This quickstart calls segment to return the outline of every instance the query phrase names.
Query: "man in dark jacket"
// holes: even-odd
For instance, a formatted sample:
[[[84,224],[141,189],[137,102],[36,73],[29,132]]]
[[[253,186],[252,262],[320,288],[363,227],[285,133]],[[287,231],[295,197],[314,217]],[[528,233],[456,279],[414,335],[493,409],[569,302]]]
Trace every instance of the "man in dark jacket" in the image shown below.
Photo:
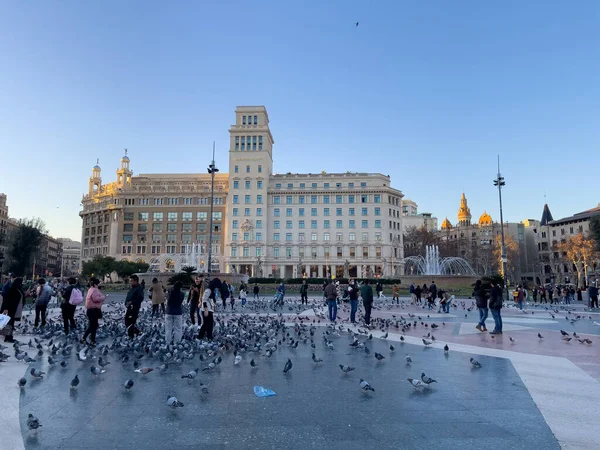
[[[68,280],[69,285],[67,286],[62,295],[63,300],[61,304],[61,308],[64,326],[64,331],[67,336],[69,332],[69,324],[72,331],[76,330],[75,329],[76,325],[74,317],[76,309],[76,305],[73,305],[69,303],[73,290],[76,287],[77,281],[74,277],[70,277]]]
[[[303,280],[300,290],[301,300],[301,304],[307,303],[306,304],[308,305],[307,297],[308,291],[308,287],[307,280]]]
[[[485,325],[485,321],[488,315],[488,309],[487,294],[483,288],[481,280],[477,280],[475,284],[473,295],[476,301],[476,305],[479,310],[479,314],[480,320],[476,327],[480,331],[484,332],[488,330]]]
[[[327,301],[329,318],[330,322],[335,322],[337,315],[337,290],[335,285],[333,279],[329,279],[328,283],[325,289],[324,294]]]
[[[254,299],[259,299],[259,295],[260,289],[257,283],[256,285],[256,282],[253,289]]]
[[[370,281],[368,278],[360,289],[360,293],[363,301],[363,305],[365,309],[365,324],[370,326],[371,311],[373,303],[373,290],[370,285]]]
[[[10,327],[10,334],[5,335],[5,342],[10,343],[14,343],[15,341],[13,337],[16,319],[20,321],[22,308],[24,301],[24,294],[22,290],[22,285],[23,283],[22,278],[18,277],[13,279],[10,286],[5,290],[5,294],[3,294],[3,299],[0,312],[10,317],[10,321],[6,327]]]
[[[136,334],[140,334],[140,332],[136,325],[137,320],[144,296],[143,286],[139,282],[139,277],[135,274],[130,277],[130,288],[127,294],[125,302],[126,307],[125,324],[128,335],[132,340]]]
[[[434,281],[432,279],[432,282],[430,286],[429,287],[429,291],[430,297],[434,299],[434,302],[437,296],[437,292],[438,290],[436,285]]]
[[[358,303],[359,291],[358,287],[357,287],[354,279],[350,279],[348,289],[348,297],[349,295],[351,309],[350,314],[350,320],[353,325],[357,322],[355,318],[358,307]]]
[[[490,297],[489,308],[493,317],[495,324],[495,329],[489,334],[502,334],[502,327],[501,310],[503,302],[502,297],[502,287],[497,283],[492,283],[492,288],[490,293]]]
[[[196,316],[198,319],[199,326],[201,322],[199,309],[198,305],[204,288],[203,284],[204,280],[203,276],[199,275],[195,278],[195,280],[192,284],[188,293],[188,301],[190,305],[190,319],[193,326],[196,322]]]

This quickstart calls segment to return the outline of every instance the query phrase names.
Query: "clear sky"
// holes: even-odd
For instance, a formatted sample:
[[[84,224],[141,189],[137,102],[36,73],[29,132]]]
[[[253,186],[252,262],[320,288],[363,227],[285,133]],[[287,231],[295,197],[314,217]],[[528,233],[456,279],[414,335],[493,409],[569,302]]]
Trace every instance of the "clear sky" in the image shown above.
[[[95,1],[0,1],[0,192],[7,193],[11,217],[41,216],[53,235],[80,239],[79,205],[96,158],[100,158],[104,181],[112,181],[124,148],[128,148],[134,173],[206,171],[213,140],[217,141],[217,165],[227,170],[228,131],[236,105],[266,105],[275,141],[274,155],[276,172],[371,171],[392,175],[393,185],[419,204],[419,209],[455,222],[461,192],[465,191],[475,220],[485,209],[498,220],[497,191],[493,187],[498,153],[507,185],[504,194],[505,218],[512,221],[541,217],[545,193],[555,219],[596,206],[600,199],[600,54],[600,2],[596,1],[350,1]]]

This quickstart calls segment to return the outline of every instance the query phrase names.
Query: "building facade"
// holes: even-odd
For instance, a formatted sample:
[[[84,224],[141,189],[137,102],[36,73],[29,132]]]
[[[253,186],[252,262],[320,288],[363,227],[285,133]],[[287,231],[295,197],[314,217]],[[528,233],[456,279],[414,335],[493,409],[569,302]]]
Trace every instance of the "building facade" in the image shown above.
[[[65,277],[74,276],[80,273],[81,265],[81,242],[75,241],[68,238],[58,238],[57,240],[62,243],[62,251],[61,276]]]
[[[414,227],[419,229],[424,227],[427,231],[432,232],[438,229],[438,219],[431,214],[433,213],[419,213],[417,203],[411,200],[403,198],[402,203],[402,223],[403,227],[402,232],[406,232],[409,228]]]
[[[229,173],[216,173],[213,224],[213,249],[217,257],[213,270],[237,272],[259,277],[389,276],[403,273],[404,263],[402,239],[402,192],[391,187],[390,176],[371,173],[357,173],[275,174],[273,170],[273,137],[269,127],[269,118],[265,106],[239,106],[235,112],[235,124],[230,127]],[[204,255],[208,238],[207,226],[210,203],[210,174],[179,175],[175,174],[133,176],[129,166],[129,157],[123,156],[116,183],[102,184],[101,170],[98,164],[93,168],[87,195],[83,197],[82,260],[86,261],[98,254],[143,261],[151,263],[151,270],[175,270],[173,265],[162,266],[155,262],[186,252],[189,245],[200,244]]]

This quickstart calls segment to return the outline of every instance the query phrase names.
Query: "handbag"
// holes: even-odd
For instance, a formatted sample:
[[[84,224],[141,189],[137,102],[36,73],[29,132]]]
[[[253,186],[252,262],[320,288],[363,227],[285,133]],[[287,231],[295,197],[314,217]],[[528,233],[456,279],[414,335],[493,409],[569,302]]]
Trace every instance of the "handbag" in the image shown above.
[[[5,328],[0,329],[0,335],[3,336],[12,336],[12,327],[11,325],[7,325],[3,327]]]
[[[6,326],[10,326],[8,325],[11,319],[11,317],[5,314],[0,314],[0,330],[3,330]]]

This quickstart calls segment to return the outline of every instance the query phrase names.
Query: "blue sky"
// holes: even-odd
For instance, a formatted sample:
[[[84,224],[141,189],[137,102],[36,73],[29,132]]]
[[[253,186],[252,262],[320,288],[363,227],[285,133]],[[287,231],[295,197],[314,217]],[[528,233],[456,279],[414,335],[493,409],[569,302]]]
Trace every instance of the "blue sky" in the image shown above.
[[[370,171],[392,175],[393,185],[419,204],[419,209],[455,221],[461,192],[465,192],[475,219],[485,210],[498,219],[497,192],[492,185],[499,153],[507,185],[504,194],[505,219],[540,218],[545,194],[555,219],[598,205],[600,118],[600,3],[595,1],[562,2],[554,1],[331,1],[325,2],[239,1],[84,1],[27,2],[6,0],[0,3],[0,145],[2,170],[0,192],[7,193],[11,217],[41,216],[54,236],[80,237],[79,205],[96,158],[100,158],[104,181],[112,181],[124,148],[128,148],[134,173],[205,171],[214,139],[217,143],[217,165],[227,168],[228,131],[236,105],[266,105],[275,141],[275,170],[279,172]]]

